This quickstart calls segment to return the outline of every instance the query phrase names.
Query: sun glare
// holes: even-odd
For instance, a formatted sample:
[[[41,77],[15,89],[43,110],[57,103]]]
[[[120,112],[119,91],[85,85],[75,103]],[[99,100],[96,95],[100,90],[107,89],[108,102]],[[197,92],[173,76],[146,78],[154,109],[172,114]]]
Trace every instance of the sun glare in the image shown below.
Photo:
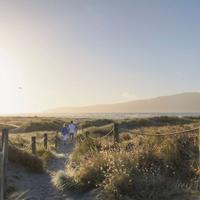
[[[0,90],[1,94],[0,103],[0,113],[9,113],[22,112],[24,105],[23,107],[24,102],[23,101],[22,94],[20,94],[19,87],[21,87],[20,84],[22,77],[21,71],[20,68],[17,63],[15,63],[13,57],[0,50],[0,71],[1,69],[0,78]]]

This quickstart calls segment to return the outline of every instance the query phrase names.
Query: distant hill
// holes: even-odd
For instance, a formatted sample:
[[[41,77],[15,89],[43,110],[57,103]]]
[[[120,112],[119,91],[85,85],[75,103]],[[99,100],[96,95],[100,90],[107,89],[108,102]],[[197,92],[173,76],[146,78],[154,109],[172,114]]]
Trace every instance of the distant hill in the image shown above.
[[[200,112],[200,93],[196,92],[197,93],[185,93],[168,96],[163,96],[155,98],[149,99],[132,101],[128,102],[112,104],[108,104],[96,105],[81,107],[67,107],[52,109],[47,111],[47,113],[102,113],[123,112]]]

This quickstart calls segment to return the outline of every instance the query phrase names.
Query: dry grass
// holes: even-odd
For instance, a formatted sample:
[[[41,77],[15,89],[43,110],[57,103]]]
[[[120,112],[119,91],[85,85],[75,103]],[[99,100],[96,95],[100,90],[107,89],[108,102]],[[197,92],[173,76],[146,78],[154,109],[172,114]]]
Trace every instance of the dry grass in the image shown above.
[[[45,172],[44,171],[44,165],[42,159],[29,153],[19,149],[15,147],[10,145],[9,147],[8,156],[9,161],[10,161],[22,166],[28,170],[32,172],[39,173]]]
[[[65,192],[74,191],[79,190],[80,187],[79,187],[78,183],[74,181],[74,179],[69,176],[64,172],[63,171],[59,171],[59,173],[58,171],[54,177],[53,177],[52,181],[56,188],[58,188],[60,191]]]
[[[47,167],[50,160],[53,159],[54,155],[52,152],[52,151],[49,150],[44,148],[45,147],[41,147],[37,149],[36,155],[41,159],[42,159],[42,160],[44,164],[45,169]]]
[[[88,128],[84,129],[84,132],[88,132],[91,136],[96,136],[100,137],[106,135],[111,129],[112,131],[113,125],[113,123],[107,125],[101,126],[96,127],[98,126],[92,126]]]
[[[121,127],[125,128],[129,128],[129,129],[134,128],[149,127],[154,126],[158,126],[179,125],[190,124],[200,120],[197,118],[181,117],[183,118],[175,117],[162,116],[160,117],[142,118],[131,119],[125,120],[121,120],[117,123],[119,123]]]
[[[105,126],[113,123],[113,120],[107,119],[94,119],[96,120],[92,119],[94,120],[90,119],[92,120],[85,120],[81,122],[79,126],[83,128],[88,128],[93,126],[94,128],[94,126],[97,127]]]
[[[177,196],[181,197],[180,193],[184,195],[183,200],[189,199],[190,191],[195,189],[199,191],[200,185],[200,175],[197,163],[198,153],[197,142],[197,138],[190,135],[173,137],[159,137],[137,136],[127,132],[121,133],[120,144],[113,144],[112,137],[104,139],[92,139],[83,133],[76,137],[80,141],[77,143],[66,167],[66,172],[60,172],[54,177],[53,182],[58,189],[66,191],[79,189],[84,190],[91,190],[97,187],[100,192],[97,198],[104,199],[124,199],[147,200],[156,200],[161,199],[166,200],[170,200]],[[23,166],[29,170],[35,172],[42,172],[52,156],[53,146],[53,137],[50,138],[50,145],[48,151],[44,149],[41,145],[37,144],[37,156],[30,155],[31,136],[37,136],[38,141],[42,139],[43,135],[39,132],[32,132],[30,131],[49,130],[58,130],[66,119],[44,118],[33,117],[29,118],[15,118],[0,118],[0,122],[3,121],[22,126],[18,131],[26,130],[30,134],[14,135],[10,138],[12,144],[9,149],[9,159],[14,162]],[[119,121],[120,128],[128,128],[134,131],[146,134],[152,133],[155,134],[179,131],[199,126],[199,118],[154,117],[154,118],[127,120]],[[112,127],[112,121],[106,120],[88,120],[79,124],[85,131],[89,131],[92,136],[104,136]]]
[[[83,141],[77,144],[70,158],[70,162],[66,167],[66,172],[69,176],[67,180],[74,182],[83,190],[89,190],[97,188],[101,191],[98,197],[102,199],[123,199],[128,198],[140,200],[158,200],[162,199],[166,200],[170,200],[177,196],[181,197],[182,194],[186,200],[190,194],[190,191],[199,187],[199,181],[198,154],[197,137],[192,134],[169,137],[159,137],[135,136],[124,132],[121,136],[121,144],[114,144],[110,141],[106,139],[102,140],[93,140],[88,137]],[[147,134],[152,133],[177,131],[187,128],[183,125],[156,127],[144,128],[141,130]],[[196,185],[193,184],[195,179]]]
[[[10,146],[9,151],[9,160],[20,165],[33,172],[43,172],[47,166],[49,161],[54,157],[53,151],[55,150],[54,146],[54,142],[55,132],[50,132],[48,135],[48,149],[44,149],[43,136],[44,138],[43,133],[39,132],[31,132],[33,133],[14,134],[10,134],[9,141]],[[36,137],[36,155],[32,155],[31,144],[31,139],[32,135]]]

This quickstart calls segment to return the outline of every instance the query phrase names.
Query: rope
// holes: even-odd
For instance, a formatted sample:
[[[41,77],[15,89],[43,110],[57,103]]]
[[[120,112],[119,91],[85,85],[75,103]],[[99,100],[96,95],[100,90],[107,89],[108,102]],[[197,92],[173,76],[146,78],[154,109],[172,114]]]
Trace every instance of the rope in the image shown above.
[[[112,128],[107,134],[101,137],[96,137],[96,138],[89,135],[85,137],[83,136],[85,138],[79,138],[81,141],[82,143],[86,138],[87,137],[88,137],[93,140],[101,139],[106,137],[110,135],[114,130],[114,128]]]
[[[104,138],[108,136],[113,132],[114,128],[112,128],[107,134],[101,137],[100,137],[95,138],[91,136],[88,137],[94,140],[96,140],[100,138],[100,139]]]
[[[31,151],[32,147],[32,143],[28,143],[30,144],[23,144],[23,145],[20,149],[26,150],[27,151]],[[14,143],[10,140],[8,140],[9,144],[14,145],[12,146],[16,146],[17,143]]]
[[[0,124],[0,125],[9,126],[15,128],[19,128],[20,126],[13,124],[1,123]]]
[[[107,134],[101,137],[102,138],[104,138],[111,134],[114,130],[114,128],[112,128]]]
[[[150,134],[138,133],[125,129],[121,129],[123,132],[123,130],[129,133],[136,134],[137,135],[152,136],[163,136],[176,135],[183,134],[196,131],[200,129],[198,128],[193,128],[195,129],[185,130],[187,131],[175,132],[171,133],[159,134]]]
[[[44,142],[44,138],[42,138],[39,140],[36,139],[36,143],[43,143]]]

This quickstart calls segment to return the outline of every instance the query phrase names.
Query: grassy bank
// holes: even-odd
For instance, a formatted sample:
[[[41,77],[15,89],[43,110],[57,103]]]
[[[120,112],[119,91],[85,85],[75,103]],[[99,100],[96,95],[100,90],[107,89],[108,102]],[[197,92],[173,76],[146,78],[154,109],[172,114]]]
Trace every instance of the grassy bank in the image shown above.
[[[153,118],[118,120],[119,125],[120,135],[120,144],[113,144],[113,136],[107,137],[103,139],[98,138],[105,135],[113,128],[113,120],[99,120],[95,119],[91,120],[83,120],[75,121],[80,129],[84,131],[77,136],[78,143],[77,143],[66,167],[66,172],[59,172],[54,178],[53,182],[58,189],[65,191],[89,191],[97,189],[99,199],[124,199],[147,200],[151,199],[158,200],[162,199],[167,200],[175,198],[186,199],[191,199],[191,191],[199,191],[199,182],[200,170],[198,166],[198,137],[190,134],[170,137],[152,137],[135,135],[134,132],[138,132],[144,134],[150,134],[169,133],[199,127],[199,118],[184,117],[180,118],[176,117],[153,117]],[[11,118],[10,123],[21,125],[17,132],[25,131],[25,134],[10,134],[9,160],[24,167],[30,171],[39,173],[44,171],[48,161],[52,158],[54,149],[53,137],[58,129],[61,127],[64,122],[68,122],[67,119],[45,118],[28,118],[23,122],[23,118]],[[42,140],[44,132],[52,130],[52,134],[48,134],[50,142],[48,151],[44,149],[41,144],[37,143],[37,156],[31,155],[31,136],[36,136],[38,141]],[[84,132],[89,132],[94,139],[90,137],[85,137]],[[132,131],[132,134],[126,130]]]
[[[98,199],[123,199],[150,200],[148,199],[158,200],[162,199],[166,200],[177,199],[191,199],[192,191],[199,191],[200,171],[198,165],[198,139],[197,134],[192,134],[169,137],[159,137],[137,136],[124,133],[121,137],[121,144],[114,144],[108,139],[94,139],[88,138],[77,144],[70,158],[69,163],[66,167],[66,173],[58,173],[54,181],[55,185],[63,190],[67,190],[71,189],[75,190],[78,188],[83,191],[89,191],[94,189],[98,189]],[[189,122],[184,125],[181,123],[175,126],[173,121],[172,126],[167,122],[168,126],[153,127],[161,129],[165,132],[169,132],[170,128],[180,128],[185,129]],[[142,126],[146,133],[152,132],[152,127]]]
[[[48,163],[53,157],[54,156],[53,152],[55,151],[54,138],[56,133],[51,131],[48,135],[48,149],[44,148],[43,136],[44,138],[43,132],[30,132],[32,133],[14,134],[10,134],[9,141],[9,154],[8,152],[9,157],[9,161],[22,166],[28,170],[29,171],[39,173],[44,172],[46,167],[47,167]],[[36,155],[32,155],[31,143],[32,143],[31,139],[32,135],[36,137]]]

